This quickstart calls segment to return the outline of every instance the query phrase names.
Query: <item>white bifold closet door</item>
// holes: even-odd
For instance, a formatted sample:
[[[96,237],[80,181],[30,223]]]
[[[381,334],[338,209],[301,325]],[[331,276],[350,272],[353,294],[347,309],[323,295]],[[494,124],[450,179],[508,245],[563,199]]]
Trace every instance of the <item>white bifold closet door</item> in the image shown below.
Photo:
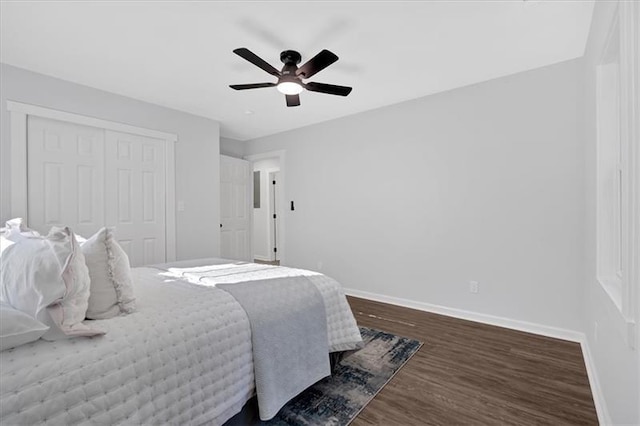
[[[28,215],[27,222],[29,227],[45,235],[53,225],[66,225],[71,227],[75,233],[86,237],[90,236],[105,224],[104,194],[104,130],[36,117],[28,117],[28,171],[27,175],[28,195]]]
[[[165,190],[166,181],[165,144],[163,140],[138,136],[53,120],[29,116],[27,156],[28,168],[28,225],[42,233],[46,233],[52,225],[68,225],[78,234],[88,238],[103,226],[116,227],[115,235],[129,257],[132,266],[165,262],[166,245]]]
[[[106,131],[105,145],[106,159],[106,222],[117,228],[117,237],[120,244],[127,253],[132,264],[143,265],[164,262],[165,256],[165,160],[164,141],[151,138],[110,131]]]

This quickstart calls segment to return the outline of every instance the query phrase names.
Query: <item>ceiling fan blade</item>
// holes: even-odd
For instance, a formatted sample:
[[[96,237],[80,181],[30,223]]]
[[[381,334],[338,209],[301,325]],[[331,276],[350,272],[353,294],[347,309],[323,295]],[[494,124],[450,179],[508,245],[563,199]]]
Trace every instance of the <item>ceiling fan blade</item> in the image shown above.
[[[262,69],[268,73],[276,76],[280,76],[280,71],[275,68],[271,65],[246,48],[239,48],[232,51],[244,59],[248,61]]]
[[[228,86],[236,90],[243,90],[261,88],[270,87],[274,87],[277,85],[274,83],[256,83],[252,84],[248,84],[232,85]]]
[[[309,78],[327,67],[338,60],[338,56],[331,52],[325,49],[323,50],[314,57],[297,69],[296,74],[304,79]]]
[[[286,95],[286,99],[287,107],[292,107],[299,106],[300,104],[300,99],[298,94],[294,94],[296,95]]]
[[[347,96],[352,91],[351,87],[342,86],[320,83],[314,82],[310,82],[303,85],[307,90],[316,92],[329,94],[343,96]]]

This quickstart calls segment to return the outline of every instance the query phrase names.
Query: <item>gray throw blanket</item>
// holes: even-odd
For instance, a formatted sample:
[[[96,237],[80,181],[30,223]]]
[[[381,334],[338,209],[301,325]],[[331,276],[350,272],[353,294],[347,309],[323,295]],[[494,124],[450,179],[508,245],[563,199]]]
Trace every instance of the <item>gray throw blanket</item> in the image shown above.
[[[288,401],[313,384],[330,374],[330,369],[326,313],[322,296],[316,287],[306,277],[288,277],[231,284],[218,284],[216,287],[227,291],[240,303],[246,312],[251,326],[255,379],[260,418],[265,421],[273,418]]]

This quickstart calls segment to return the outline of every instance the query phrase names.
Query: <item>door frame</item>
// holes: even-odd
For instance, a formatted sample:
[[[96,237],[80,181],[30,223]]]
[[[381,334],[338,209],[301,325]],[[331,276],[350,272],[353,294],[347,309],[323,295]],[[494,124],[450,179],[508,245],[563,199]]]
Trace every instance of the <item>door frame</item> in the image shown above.
[[[279,185],[281,184],[280,179],[280,170],[276,171],[267,171],[267,175],[269,184],[268,186],[269,206],[270,211],[269,212],[270,232],[268,233],[269,237],[269,245],[278,249],[276,252],[270,250],[270,261],[274,261],[279,260],[279,247],[281,240],[279,235],[280,225],[280,220],[283,214],[279,209],[282,207],[281,197]],[[276,185],[271,184],[273,180],[277,181]],[[276,216],[275,220],[273,217],[274,213]],[[278,176],[276,180],[276,175]]]
[[[176,214],[175,191],[175,144],[179,140],[177,135],[97,118],[14,101],[7,100],[7,109],[10,114],[11,162],[11,217],[21,217],[27,220],[28,216],[28,168],[27,145],[28,141],[27,126],[27,116],[34,116],[56,120],[69,123],[160,139],[165,141],[165,191],[165,256],[167,262],[176,261]]]
[[[285,265],[286,257],[286,207],[286,169],[285,164],[286,150],[275,150],[277,151],[272,151],[244,156],[243,159],[249,161],[253,164],[257,161],[272,158],[279,158],[280,174],[279,183],[280,189],[280,195],[279,199],[280,203],[277,209],[278,211],[282,212],[278,224],[280,228],[279,235],[280,238],[278,250],[278,257],[280,261],[280,265]],[[251,204],[251,210],[253,216],[253,204]],[[252,237],[252,252],[254,250]]]

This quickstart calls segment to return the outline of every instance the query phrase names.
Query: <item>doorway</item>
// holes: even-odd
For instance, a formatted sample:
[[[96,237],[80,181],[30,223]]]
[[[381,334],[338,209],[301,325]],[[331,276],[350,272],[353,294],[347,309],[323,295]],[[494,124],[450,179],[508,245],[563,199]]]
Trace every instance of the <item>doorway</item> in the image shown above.
[[[265,263],[278,265],[283,263],[284,251],[284,153],[278,150],[277,152],[268,153],[249,156],[245,158],[252,162],[253,178],[253,222],[252,226],[253,260],[257,263]]]
[[[278,234],[279,228],[278,224],[279,216],[277,198],[279,193],[278,182],[280,167],[279,158],[265,158],[253,162],[254,184],[253,223],[253,259],[258,262],[279,263],[278,243],[280,239]]]

